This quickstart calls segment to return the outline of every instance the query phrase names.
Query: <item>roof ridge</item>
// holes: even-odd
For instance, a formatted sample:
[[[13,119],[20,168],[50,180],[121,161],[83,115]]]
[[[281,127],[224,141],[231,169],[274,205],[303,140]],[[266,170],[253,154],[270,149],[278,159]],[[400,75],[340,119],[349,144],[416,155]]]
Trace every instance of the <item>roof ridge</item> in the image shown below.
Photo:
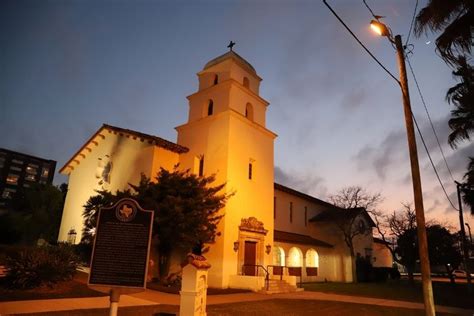
[[[311,201],[323,204],[323,205],[336,209],[341,209],[341,208],[331,203],[322,200],[305,193],[296,190],[287,186],[274,182],[274,188],[289,193],[294,194]]]

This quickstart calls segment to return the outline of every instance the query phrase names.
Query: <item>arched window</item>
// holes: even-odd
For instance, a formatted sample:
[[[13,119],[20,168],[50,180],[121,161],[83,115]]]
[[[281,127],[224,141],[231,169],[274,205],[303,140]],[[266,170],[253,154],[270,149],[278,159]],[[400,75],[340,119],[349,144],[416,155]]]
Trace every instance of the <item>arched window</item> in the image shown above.
[[[214,79],[213,84],[216,85],[218,84],[218,76],[217,73],[214,77]]]
[[[291,247],[293,248],[290,248],[288,256],[288,266],[291,267],[302,267],[303,261],[303,256],[302,252],[299,248],[295,247]]]
[[[208,107],[207,115],[209,116],[213,115],[213,100],[209,100]]]
[[[284,250],[280,247],[273,247],[273,265],[278,266],[284,266],[285,264],[285,254]]]
[[[313,249],[308,249],[306,253],[306,267],[319,267],[319,257],[317,251],[316,251]]]
[[[245,118],[246,116],[249,120],[253,121],[253,105],[252,107],[251,103],[247,103],[246,105],[245,112]]]
[[[249,79],[246,77],[243,78],[243,83],[244,87],[249,88]]]

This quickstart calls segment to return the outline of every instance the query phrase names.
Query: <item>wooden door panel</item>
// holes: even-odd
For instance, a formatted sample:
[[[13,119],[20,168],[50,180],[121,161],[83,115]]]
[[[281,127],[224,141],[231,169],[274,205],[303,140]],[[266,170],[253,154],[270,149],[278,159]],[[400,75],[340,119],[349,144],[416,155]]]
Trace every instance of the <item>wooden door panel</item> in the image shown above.
[[[257,243],[255,242],[249,241],[245,241],[244,252],[244,274],[247,275],[255,276],[257,275],[256,266],[255,268],[256,262],[256,247]]]

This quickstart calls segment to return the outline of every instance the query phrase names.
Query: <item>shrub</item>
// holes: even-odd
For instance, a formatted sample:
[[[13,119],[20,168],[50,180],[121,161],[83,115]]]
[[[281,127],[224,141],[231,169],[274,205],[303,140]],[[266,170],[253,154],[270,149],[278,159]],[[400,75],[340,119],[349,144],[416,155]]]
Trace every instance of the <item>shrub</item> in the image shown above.
[[[59,244],[56,246],[51,246],[32,248],[20,251],[14,255],[10,255],[6,260],[6,265],[9,270],[9,273],[6,278],[6,285],[12,288],[25,289],[29,289],[45,285],[51,286],[58,282],[70,279],[74,276],[78,263],[78,259],[70,245],[64,244]]]
[[[390,278],[395,280],[399,280],[401,278],[401,274],[400,273],[396,267],[395,267],[390,270]]]
[[[390,273],[390,272],[392,269],[393,268],[383,267],[375,267],[373,268],[374,276],[374,281],[377,282],[386,282]]]
[[[92,244],[84,243],[80,243],[75,245],[74,247],[74,251],[79,258],[81,264],[87,266],[89,266],[91,261],[92,249],[93,245]]]

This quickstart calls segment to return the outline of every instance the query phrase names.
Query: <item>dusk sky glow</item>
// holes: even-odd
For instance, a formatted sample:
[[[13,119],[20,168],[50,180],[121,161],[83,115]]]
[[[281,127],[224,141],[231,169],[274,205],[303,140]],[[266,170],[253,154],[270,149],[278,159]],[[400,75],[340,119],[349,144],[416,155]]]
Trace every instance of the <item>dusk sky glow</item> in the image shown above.
[[[278,134],[275,144],[275,181],[323,199],[345,186],[359,185],[373,192],[381,192],[385,199],[381,208],[387,212],[401,208],[401,202],[412,201],[412,187],[400,87],[362,50],[321,1],[285,0],[234,1],[230,0],[192,1],[136,0],[26,1],[0,1],[0,121],[1,147],[59,161],[57,171],[103,123],[151,134],[176,142],[175,127],[186,122],[188,113],[187,96],[198,90],[197,74],[208,61],[226,52],[230,39],[237,43],[234,50],[254,66],[262,81],[259,95],[271,103],[267,111],[267,128]],[[469,155],[474,157],[474,142],[463,142],[455,151],[446,144],[451,106],[444,101],[447,89],[455,84],[450,69],[435,52],[435,35],[429,34],[417,38],[412,34],[409,41],[414,47],[410,59],[455,180],[461,181],[467,167]],[[396,53],[388,41],[372,32],[369,26],[372,16],[361,0],[329,0],[330,4],[375,56],[398,78]],[[426,217],[459,227],[458,214],[449,204],[439,185],[422,144],[418,141]],[[412,77],[408,69],[412,107],[442,180],[453,202],[457,205],[456,190],[444,164]],[[416,0],[367,0],[375,13],[387,17],[382,20],[406,41]],[[67,181],[65,176],[55,175],[55,184]],[[474,219],[465,211],[465,220],[474,226]],[[420,0],[419,9],[426,5]]]

